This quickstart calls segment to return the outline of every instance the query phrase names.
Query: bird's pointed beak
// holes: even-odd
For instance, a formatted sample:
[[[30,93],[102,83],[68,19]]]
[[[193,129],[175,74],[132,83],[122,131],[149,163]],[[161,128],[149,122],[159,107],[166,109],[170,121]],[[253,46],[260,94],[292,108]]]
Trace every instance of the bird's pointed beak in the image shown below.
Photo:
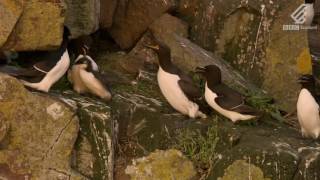
[[[196,66],[195,73],[201,74],[204,74],[206,70],[206,69],[207,68],[203,67],[198,66],[197,68]]]
[[[155,50],[159,50],[159,46],[157,45],[144,45],[145,47]]]

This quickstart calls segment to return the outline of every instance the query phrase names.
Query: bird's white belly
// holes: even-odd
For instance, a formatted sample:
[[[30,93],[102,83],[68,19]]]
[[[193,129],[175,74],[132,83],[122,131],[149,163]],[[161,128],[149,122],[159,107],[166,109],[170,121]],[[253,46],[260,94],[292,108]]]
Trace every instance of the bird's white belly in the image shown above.
[[[83,82],[80,76],[80,73],[81,69],[80,65],[73,65],[70,71],[69,70],[70,76],[69,74],[70,78],[69,76],[70,83],[71,81],[73,85],[73,88],[76,92],[80,94],[88,92],[88,89]]]
[[[318,138],[320,133],[320,125],[319,110],[319,106],[309,91],[303,88],[300,92],[299,97],[297,103],[297,110],[298,118],[301,128],[303,136],[311,137],[314,138]]]
[[[159,86],[162,93],[167,100],[169,102],[171,106],[181,113],[189,116],[194,118],[195,117],[199,107],[198,106],[197,104],[189,100],[187,97],[180,88],[181,87],[177,84],[180,79],[178,75],[171,74],[166,72],[159,67],[159,69],[157,77]]]
[[[224,109],[218,105],[215,101],[215,98],[219,97],[207,87],[207,85],[206,84],[205,91],[205,98],[208,104],[215,110],[219,113],[228,118],[232,121],[235,122],[239,120],[248,120],[254,118],[254,116],[250,115],[244,115],[237,112],[231,111]]]
[[[25,85],[30,87],[41,91],[48,92],[52,85],[56,82],[66,73],[68,69],[70,64],[70,60],[69,55],[67,50],[66,49],[61,58],[57,63],[45,76],[39,83],[32,83],[24,82],[24,86]]]
[[[304,25],[308,25],[307,26],[311,25],[314,17],[314,8],[312,4],[308,4],[306,8],[305,9],[304,16],[305,20]]]

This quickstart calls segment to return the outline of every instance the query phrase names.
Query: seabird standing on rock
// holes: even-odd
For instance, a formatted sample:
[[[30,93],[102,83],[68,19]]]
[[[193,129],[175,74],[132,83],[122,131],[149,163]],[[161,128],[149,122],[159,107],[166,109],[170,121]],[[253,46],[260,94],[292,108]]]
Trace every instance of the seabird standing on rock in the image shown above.
[[[159,69],[157,74],[157,78],[160,89],[162,93],[172,107],[181,113],[188,116],[192,118],[196,118],[198,117],[202,118],[206,118],[206,115],[199,110],[199,106],[195,102],[195,100],[201,98],[201,93],[199,89],[194,84],[191,78],[172,63],[171,58],[170,48],[164,44],[160,42],[155,38],[153,38],[156,43],[157,44],[153,46],[149,45],[145,45],[154,50],[158,54],[159,64]]]
[[[310,137],[316,139],[319,137],[320,133],[320,125],[319,106],[315,92],[315,80],[313,76],[311,75],[304,75],[299,78],[299,83],[300,83],[302,87],[298,98],[297,105],[297,112],[299,123],[301,127],[301,132],[303,137]]]
[[[12,66],[4,65],[6,66],[0,66],[0,72],[6,73],[12,76],[16,77],[21,80],[25,86],[44,92],[48,92],[53,84],[57,82],[68,70],[70,64],[70,60],[67,48],[68,44],[68,38],[70,34],[69,30],[66,27],[64,30],[63,40],[62,44],[58,50],[52,51],[47,52],[43,57],[44,60],[36,63],[30,68],[20,68]]]
[[[241,120],[249,120],[258,116],[259,112],[253,108],[245,104],[245,97],[238,92],[230,88],[221,82],[221,72],[220,68],[214,65],[211,65],[203,67],[197,67],[196,71],[201,74],[206,78],[205,93],[205,98],[208,104],[215,110],[232,121],[235,122]]]
[[[68,80],[73,84],[73,88],[77,93],[82,94],[87,93],[91,93],[97,96],[106,101],[110,101],[112,97],[110,92],[106,86],[105,83],[107,83],[103,80],[103,76],[99,73],[99,68],[95,61],[89,56],[87,55],[85,49],[83,55],[79,55],[71,69],[68,72]]]

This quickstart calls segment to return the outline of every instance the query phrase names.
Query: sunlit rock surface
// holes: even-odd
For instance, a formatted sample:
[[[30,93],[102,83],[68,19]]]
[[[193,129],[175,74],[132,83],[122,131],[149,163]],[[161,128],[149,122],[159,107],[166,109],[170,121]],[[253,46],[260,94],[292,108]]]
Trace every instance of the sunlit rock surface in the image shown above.
[[[1,123],[0,160],[0,175],[6,179],[69,179],[87,179],[72,169],[70,163],[72,150],[78,134],[79,126],[79,122],[73,111],[68,108],[64,103],[46,95],[28,92],[17,80],[6,75],[0,74],[0,118]]]
[[[0,2],[0,15],[1,19],[0,24],[0,49],[7,40],[22,13],[23,7],[23,0],[4,0]]]
[[[118,5],[114,15],[113,24],[109,31],[111,35],[117,43],[123,49],[127,49],[132,47],[139,39],[147,29],[152,22],[174,6],[175,0],[137,0],[129,2],[125,0],[118,0]]]
[[[16,11],[22,11],[22,13],[19,17],[17,21],[18,14],[11,18],[12,22],[10,22],[12,27],[13,24],[15,29],[10,29],[10,36],[8,37],[6,42],[0,49],[9,50],[21,51],[44,50],[51,50],[55,48],[59,47],[62,41],[63,28],[65,17],[65,9],[64,4],[62,0],[51,1],[37,0],[24,1],[23,6],[17,6],[15,7],[13,1],[11,8],[7,8],[6,10],[10,10],[12,8],[17,8]],[[6,22],[8,14],[1,16],[1,24]],[[2,18],[6,19],[3,22]],[[1,5],[4,2],[0,2]],[[17,23],[15,25],[15,20]],[[2,11],[4,9],[0,9]],[[2,13],[1,11],[0,16]]]

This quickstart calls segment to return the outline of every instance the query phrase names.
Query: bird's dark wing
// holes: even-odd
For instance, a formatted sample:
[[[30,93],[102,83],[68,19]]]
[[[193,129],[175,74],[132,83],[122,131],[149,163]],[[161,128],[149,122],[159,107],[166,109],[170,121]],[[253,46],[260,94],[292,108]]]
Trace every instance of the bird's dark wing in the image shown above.
[[[178,81],[178,84],[179,86],[185,94],[189,99],[197,99],[201,97],[201,93],[199,89],[200,88],[197,88],[194,84],[189,81],[187,81],[182,79]]]
[[[5,73],[12,76],[17,77],[33,77],[42,76],[45,74],[33,69],[29,69],[17,67],[13,66],[5,65],[4,66],[0,66],[0,72]]]
[[[91,73],[96,77],[94,78],[98,79],[105,88],[110,91],[110,82],[108,77],[107,76],[107,75],[101,73],[96,71],[91,71]]]
[[[231,111],[234,111],[242,114],[257,115],[258,113],[258,111],[251,107],[245,104],[245,99],[243,95],[236,91],[223,84],[221,84],[216,86],[215,86],[213,90],[218,96],[219,97],[215,98],[215,102],[221,107],[224,109]]]

